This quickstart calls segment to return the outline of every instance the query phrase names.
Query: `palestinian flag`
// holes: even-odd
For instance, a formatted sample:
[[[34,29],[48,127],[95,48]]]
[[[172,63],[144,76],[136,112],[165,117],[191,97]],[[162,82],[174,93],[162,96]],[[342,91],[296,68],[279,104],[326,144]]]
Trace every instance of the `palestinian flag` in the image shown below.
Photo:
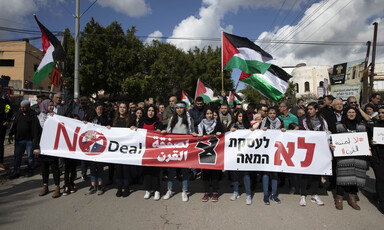
[[[242,99],[238,94],[234,93],[231,90],[227,100],[229,105],[233,105],[235,101],[236,104],[242,104]]]
[[[242,72],[239,80],[253,87],[265,96],[277,102],[283,98],[286,91],[288,87],[288,81],[292,76],[287,73],[282,69],[275,65],[271,65],[269,69],[263,74],[249,74]]]
[[[182,91],[182,95],[181,97],[182,101],[186,103],[186,107],[189,108],[192,103],[193,99],[190,97],[189,96],[183,89]]]
[[[247,38],[237,36],[223,32],[222,41],[222,65],[223,70],[237,68],[248,74],[262,73],[263,75],[268,69],[273,61],[273,57]]]
[[[208,103],[212,101],[216,100],[218,99],[214,97],[214,93],[211,87],[207,84],[203,82],[199,79],[198,79],[196,91],[195,95],[195,99],[200,96],[204,99],[204,103]]]
[[[45,26],[40,23],[35,14],[34,17],[36,21],[39,26],[42,33],[42,44],[44,56],[35,73],[33,77],[33,82],[37,87],[39,84],[48,74],[52,72],[52,68],[55,66],[55,62],[60,61],[64,61],[65,57],[65,52],[59,41]]]

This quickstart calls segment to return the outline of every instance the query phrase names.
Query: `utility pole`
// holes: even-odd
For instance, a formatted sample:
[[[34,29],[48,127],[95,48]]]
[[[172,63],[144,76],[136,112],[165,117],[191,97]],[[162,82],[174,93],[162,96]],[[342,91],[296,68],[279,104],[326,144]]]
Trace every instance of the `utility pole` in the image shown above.
[[[363,83],[363,96],[361,101],[363,105],[364,104],[367,103],[369,98],[369,94],[368,77],[369,77],[368,74],[369,73],[368,68],[368,64],[370,51],[371,41],[367,41],[366,46],[367,44],[367,49],[365,61],[364,71],[363,76],[364,74]]]
[[[79,40],[80,19],[80,0],[76,0],[76,11],[75,20],[76,24],[75,31],[75,57],[74,76],[74,98],[79,98],[80,95],[79,84]]]
[[[375,22],[373,23],[374,27],[374,35],[373,40],[372,57],[371,67],[370,84],[370,94],[374,93],[373,92],[374,74],[375,63],[376,47],[377,36],[378,24],[379,23]]]

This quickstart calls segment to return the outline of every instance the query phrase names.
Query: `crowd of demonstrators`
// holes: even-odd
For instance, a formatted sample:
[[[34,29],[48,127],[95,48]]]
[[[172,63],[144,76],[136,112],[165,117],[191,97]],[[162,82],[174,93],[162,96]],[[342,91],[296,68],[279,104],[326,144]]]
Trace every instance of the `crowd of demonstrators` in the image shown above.
[[[177,97],[171,95],[168,105],[150,100],[146,100],[137,104],[133,102],[105,103],[91,103],[88,98],[82,97],[77,101],[72,98],[68,90],[64,86],[64,101],[61,93],[54,94],[51,100],[39,95],[37,106],[30,107],[29,101],[22,101],[18,112],[14,115],[8,99],[4,96],[0,98],[0,119],[1,125],[0,139],[4,141],[6,127],[13,118],[8,141],[15,139],[14,166],[11,178],[16,178],[20,176],[21,159],[26,151],[28,158],[27,177],[34,174],[35,157],[32,153],[35,148],[35,153],[40,162],[43,187],[39,195],[44,196],[49,192],[48,185],[49,167],[52,172],[56,191],[51,195],[56,198],[60,196],[60,158],[38,154],[38,143],[45,121],[56,114],[108,127],[131,128],[132,130],[143,129],[161,133],[188,134],[195,136],[210,135],[219,136],[226,132],[234,132],[238,130],[272,129],[281,131],[298,129],[333,133],[362,132],[367,131],[372,149],[372,157],[357,157],[333,158],[333,176],[329,177],[327,190],[336,190],[335,207],[339,210],[343,209],[343,197],[345,192],[349,194],[348,204],[358,211],[357,198],[358,188],[365,185],[365,173],[370,162],[375,174],[379,209],[384,212],[384,180],[383,173],[384,146],[373,141],[373,127],[384,127],[384,107],[380,107],[381,95],[372,93],[369,103],[362,108],[354,97],[349,97],[346,102],[330,95],[323,97],[321,106],[318,102],[309,102],[299,99],[293,109],[287,101],[281,101],[276,107],[269,107],[267,101],[261,100],[259,104],[249,104],[245,111],[242,105],[236,104],[230,107],[227,103],[206,105],[202,97],[198,97],[189,109],[184,102],[177,102]],[[90,166],[90,188],[87,194],[96,193],[101,196],[105,191],[104,186],[116,182],[116,197],[127,197],[130,193],[130,186],[136,181],[142,181],[146,200],[153,195],[155,200],[160,200],[161,175],[167,175],[167,187],[163,199],[168,200],[174,196],[173,185],[177,176],[182,180],[181,201],[188,202],[188,180],[196,178],[200,169],[147,167],[81,161],[81,175],[87,181],[87,170]],[[243,180],[246,196],[246,204],[252,204],[252,191],[258,179],[257,175],[261,175],[264,203],[269,205],[271,200],[279,204],[278,187],[285,184],[286,176],[289,182],[290,193],[301,194],[299,205],[306,206],[306,196],[311,194],[311,200],[319,205],[324,205],[317,193],[322,179],[316,175],[306,175],[269,172],[245,172],[233,171],[229,173],[233,186],[233,193],[229,199],[234,200],[239,198],[239,185]],[[222,177],[222,171],[202,169],[201,174],[204,190],[202,201],[219,201],[219,181]],[[77,173],[76,169],[80,161],[72,159],[62,159],[64,166],[64,184],[61,195],[67,195],[76,191],[75,181]],[[108,184],[104,182],[104,166],[108,166]],[[0,145],[0,167],[2,167],[4,151]],[[89,139],[94,134],[89,133]]]

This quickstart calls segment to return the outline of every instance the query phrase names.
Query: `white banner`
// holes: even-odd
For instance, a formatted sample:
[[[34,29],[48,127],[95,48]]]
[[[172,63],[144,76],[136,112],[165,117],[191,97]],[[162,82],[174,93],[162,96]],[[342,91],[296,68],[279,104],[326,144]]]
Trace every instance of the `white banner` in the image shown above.
[[[378,144],[384,144],[384,128],[380,127],[374,127],[373,130],[373,141],[377,142],[375,143]]]
[[[287,131],[273,130],[261,131],[239,130],[218,136],[210,135],[196,138],[191,135],[173,134],[161,134],[156,132],[139,129],[135,131],[128,128],[111,128],[111,129],[90,123],[86,124],[76,120],[56,115],[46,121],[40,143],[41,153],[53,156],[111,163],[165,167],[201,168],[205,169],[259,171],[269,171],[308,174],[331,175],[331,153],[329,147],[329,135],[324,132],[304,131]]]
[[[348,133],[332,134],[332,144],[335,146],[334,155],[336,157],[361,156],[368,156],[372,155],[369,149],[368,137],[366,132],[357,132],[353,133]]]
[[[225,136],[225,163],[224,168],[227,170],[252,170],[256,167],[261,171],[268,171],[283,172],[305,174],[319,174],[332,175],[331,163],[332,157],[329,146],[329,136],[326,132],[304,131],[289,131],[283,132],[280,130],[266,130],[268,131],[258,130],[253,131],[245,130],[238,130],[234,132],[227,132]]]
[[[138,165],[142,165],[142,156],[145,151],[146,130],[140,129],[136,131],[128,128],[115,128],[107,129],[106,127],[89,123],[85,124],[81,121],[76,120],[61,116],[55,115],[45,122],[40,144],[41,154],[92,161]]]

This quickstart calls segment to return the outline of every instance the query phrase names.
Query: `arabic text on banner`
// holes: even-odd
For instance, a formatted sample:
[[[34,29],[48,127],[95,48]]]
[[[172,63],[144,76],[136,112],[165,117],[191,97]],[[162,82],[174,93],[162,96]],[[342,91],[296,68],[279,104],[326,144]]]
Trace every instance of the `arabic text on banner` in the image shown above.
[[[354,133],[348,133],[332,134],[332,144],[335,146],[334,155],[336,157],[361,156],[370,156],[371,154],[369,147],[367,132],[356,132]]]

